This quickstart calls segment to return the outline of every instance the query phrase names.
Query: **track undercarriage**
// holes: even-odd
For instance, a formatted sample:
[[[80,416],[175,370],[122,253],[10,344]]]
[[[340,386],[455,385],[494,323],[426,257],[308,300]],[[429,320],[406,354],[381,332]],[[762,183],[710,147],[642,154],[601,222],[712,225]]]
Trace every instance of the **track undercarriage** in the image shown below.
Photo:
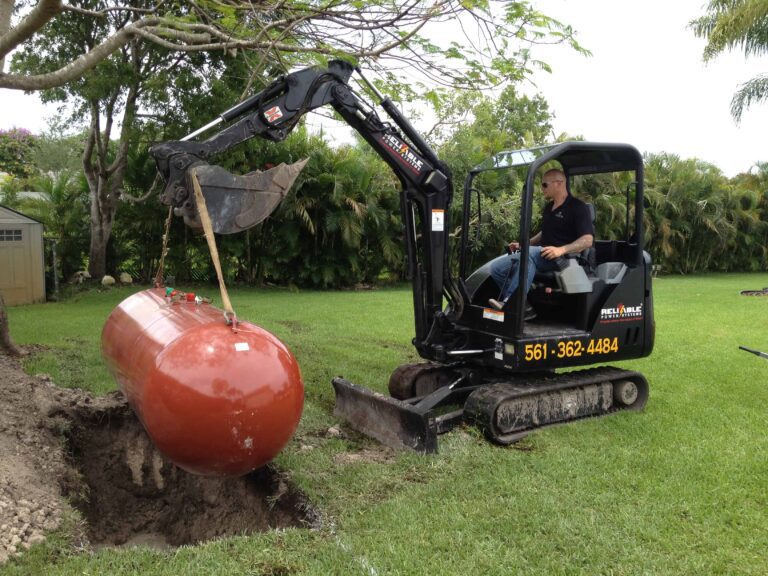
[[[369,390],[341,378],[333,379],[336,396],[335,414],[344,418],[356,429],[393,448],[407,448],[424,453],[437,452],[437,436],[464,422],[478,426],[489,440],[498,444],[509,444],[519,440],[537,429],[585,418],[608,415],[621,410],[642,410],[648,400],[648,383],[640,373],[612,367],[600,367],[558,374],[552,372],[500,376],[486,373],[470,366],[423,363],[401,366],[393,372],[389,385],[390,397]]]

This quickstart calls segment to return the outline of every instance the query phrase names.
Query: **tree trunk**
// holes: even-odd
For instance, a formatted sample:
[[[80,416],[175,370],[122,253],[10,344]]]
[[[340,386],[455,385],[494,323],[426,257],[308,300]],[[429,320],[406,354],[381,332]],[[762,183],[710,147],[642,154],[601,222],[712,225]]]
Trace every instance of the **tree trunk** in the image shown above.
[[[99,280],[108,272],[106,269],[107,249],[112,232],[115,215],[117,210],[119,193],[119,186],[122,186],[122,174],[114,175],[110,178],[99,175],[93,179],[96,183],[96,190],[90,190],[90,211],[91,229],[89,253],[89,272],[92,278]],[[119,182],[114,181],[119,177]]]
[[[83,165],[90,192],[91,235],[89,253],[89,272],[94,279],[101,279],[106,273],[106,253],[119,203],[126,171],[130,137],[135,118],[138,88],[136,84],[128,88],[125,100],[120,137],[113,162],[108,162],[110,139],[113,123],[114,106],[120,95],[120,91],[114,93],[101,110],[98,101],[91,101],[91,122],[89,137],[83,157]],[[103,133],[100,128],[100,115],[105,116],[105,125]]]
[[[95,199],[92,194],[91,223],[91,233],[89,253],[89,272],[92,278],[99,280],[107,273],[106,266],[106,256],[108,243],[111,236],[113,218],[114,214],[102,214],[102,208],[103,202]]]
[[[12,342],[9,329],[7,312],[3,296],[0,292],[0,349],[9,355],[14,356],[20,356],[24,355],[23,351]]]

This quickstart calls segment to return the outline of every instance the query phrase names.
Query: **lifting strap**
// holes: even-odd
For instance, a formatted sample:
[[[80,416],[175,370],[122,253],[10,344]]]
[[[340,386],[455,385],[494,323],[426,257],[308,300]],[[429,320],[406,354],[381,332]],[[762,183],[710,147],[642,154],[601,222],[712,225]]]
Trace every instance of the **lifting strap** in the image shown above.
[[[191,169],[191,178],[193,185],[197,207],[204,232],[209,248],[218,279],[225,319],[235,330],[237,326],[237,318],[230,301],[224,281],[211,221],[206,204],[198,178],[196,169]]]

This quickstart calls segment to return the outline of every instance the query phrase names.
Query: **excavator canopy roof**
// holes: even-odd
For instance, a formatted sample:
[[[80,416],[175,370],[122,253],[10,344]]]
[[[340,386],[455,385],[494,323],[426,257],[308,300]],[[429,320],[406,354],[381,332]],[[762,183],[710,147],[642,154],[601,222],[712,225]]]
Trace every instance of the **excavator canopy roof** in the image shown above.
[[[637,149],[630,145],[617,143],[602,143],[575,141],[524,149],[499,152],[474,168],[472,172],[477,173],[494,170],[499,170],[534,165],[534,169],[550,161],[557,161],[568,175],[573,175],[638,170],[642,167],[642,156]]]

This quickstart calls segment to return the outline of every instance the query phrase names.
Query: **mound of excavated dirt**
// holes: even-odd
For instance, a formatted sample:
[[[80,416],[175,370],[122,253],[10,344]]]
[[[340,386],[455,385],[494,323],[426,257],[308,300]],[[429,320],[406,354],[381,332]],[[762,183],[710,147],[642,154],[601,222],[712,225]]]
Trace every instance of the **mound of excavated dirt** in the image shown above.
[[[44,539],[43,531],[58,527],[62,504],[58,479],[66,476],[68,468],[65,459],[61,435],[62,426],[66,423],[55,413],[62,400],[57,389],[49,382],[27,376],[15,360],[0,353],[0,562],[4,562],[8,557]]]
[[[83,391],[59,388],[46,377],[31,377],[25,374],[16,360],[0,354],[0,563],[45,539],[44,533],[59,525],[66,498],[78,509],[87,523],[86,536],[91,545],[143,544],[160,547],[192,544],[213,538],[299,525],[317,525],[318,517],[303,495],[292,487],[285,476],[269,466],[241,478],[207,478],[191,475],[177,468],[155,449],[138,420],[119,392],[96,398]]]

